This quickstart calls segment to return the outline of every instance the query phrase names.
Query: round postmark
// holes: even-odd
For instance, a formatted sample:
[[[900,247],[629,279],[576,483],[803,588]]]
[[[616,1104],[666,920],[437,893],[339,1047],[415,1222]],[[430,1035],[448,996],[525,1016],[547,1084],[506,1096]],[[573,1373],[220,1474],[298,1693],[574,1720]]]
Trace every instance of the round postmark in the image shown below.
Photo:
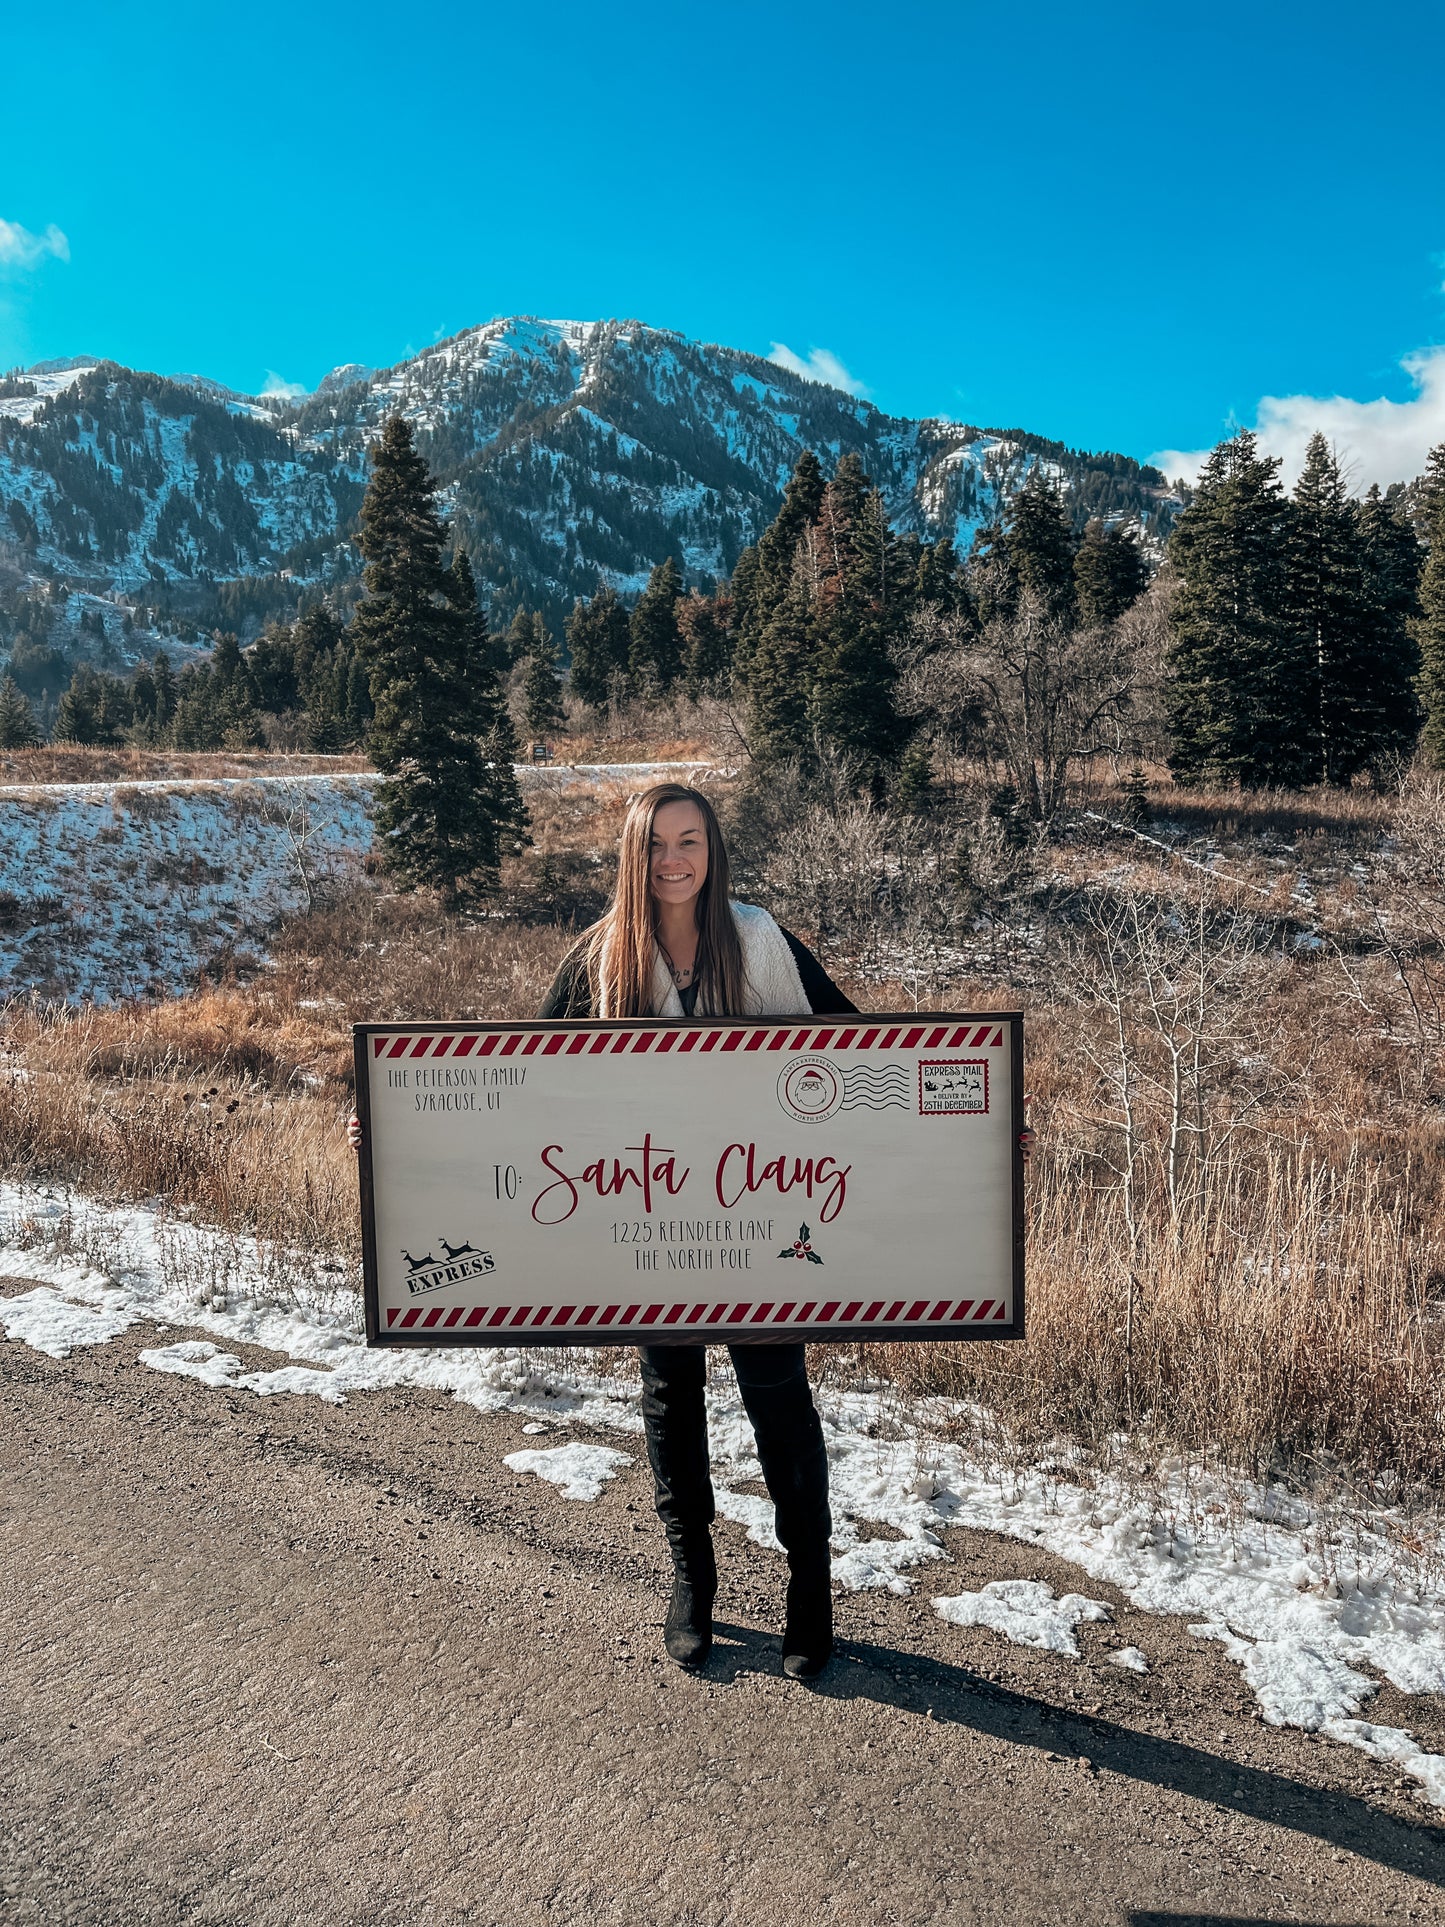
[[[777,1086],[779,1102],[786,1113],[797,1121],[814,1122],[832,1117],[841,1106],[844,1094],[841,1078],[827,1059],[816,1056],[804,1056],[792,1060],[781,1070]]]

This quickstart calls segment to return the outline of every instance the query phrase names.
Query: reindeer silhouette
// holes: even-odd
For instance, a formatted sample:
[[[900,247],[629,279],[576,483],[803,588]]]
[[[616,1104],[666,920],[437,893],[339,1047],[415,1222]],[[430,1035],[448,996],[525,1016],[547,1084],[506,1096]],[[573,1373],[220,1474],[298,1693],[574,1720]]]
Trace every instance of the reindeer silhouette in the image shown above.
[[[466,1242],[457,1247],[452,1247],[444,1237],[439,1240],[449,1262],[454,1261],[462,1255],[474,1254],[477,1248]]]
[[[414,1273],[435,1265],[437,1261],[430,1254],[422,1259],[416,1259],[407,1251],[403,1249],[402,1254],[407,1263],[409,1271]]]

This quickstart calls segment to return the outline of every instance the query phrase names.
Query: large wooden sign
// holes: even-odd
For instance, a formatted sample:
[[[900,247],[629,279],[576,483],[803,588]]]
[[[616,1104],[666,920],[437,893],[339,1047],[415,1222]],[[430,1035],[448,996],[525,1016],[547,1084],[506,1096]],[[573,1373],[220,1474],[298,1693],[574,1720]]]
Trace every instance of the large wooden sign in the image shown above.
[[[373,1345],[504,1345],[1020,1337],[1022,1333],[1022,1018],[1013,1014],[924,1014],[910,1017],[368,1025],[355,1029],[368,1342]]]

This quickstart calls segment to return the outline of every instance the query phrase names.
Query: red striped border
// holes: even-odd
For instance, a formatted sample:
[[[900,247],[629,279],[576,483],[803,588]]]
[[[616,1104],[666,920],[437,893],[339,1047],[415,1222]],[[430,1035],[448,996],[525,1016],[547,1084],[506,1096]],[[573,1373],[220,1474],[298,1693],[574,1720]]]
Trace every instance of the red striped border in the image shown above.
[[[856,1025],[849,1027],[733,1028],[727,1025],[614,1030],[603,1028],[486,1032],[372,1034],[373,1059],[477,1059],[567,1055],[734,1052],[912,1050],[1003,1048],[1006,1029],[996,1022],[963,1025]]]
[[[520,1327],[556,1329],[564,1336],[567,1330],[614,1328],[640,1331],[655,1327],[693,1326],[726,1328],[741,1325],[914,1325],[1007,1322],[1006,1302],[992,1299],[957,1299],[946,1299],[758,1302],[695,1302],[525,1306],[385,1307],[388,1331],[498,1331]]]

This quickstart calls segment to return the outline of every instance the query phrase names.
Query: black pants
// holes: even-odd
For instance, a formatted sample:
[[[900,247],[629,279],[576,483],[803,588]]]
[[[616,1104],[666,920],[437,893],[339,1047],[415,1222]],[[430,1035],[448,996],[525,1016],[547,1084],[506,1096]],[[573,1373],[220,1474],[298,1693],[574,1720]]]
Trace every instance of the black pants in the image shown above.
[[[827,1488],[827,1463],[821,1425],[812,1399],[802,1344],[729,1346],[744,1406],[754,1431],[764,1479],[774,1503],[777,1535],[794,1569],[821,1561],[826,1568],[831,1527]],[[708,1452],[704,1395],[706,1368],[703,1345],[647,1347],[641,1348],[642,1405],[649,1459],[655,1479],[656,1507],[675,1558],[685,1560],[689,1541],[710,1527],[715,1515]]]

